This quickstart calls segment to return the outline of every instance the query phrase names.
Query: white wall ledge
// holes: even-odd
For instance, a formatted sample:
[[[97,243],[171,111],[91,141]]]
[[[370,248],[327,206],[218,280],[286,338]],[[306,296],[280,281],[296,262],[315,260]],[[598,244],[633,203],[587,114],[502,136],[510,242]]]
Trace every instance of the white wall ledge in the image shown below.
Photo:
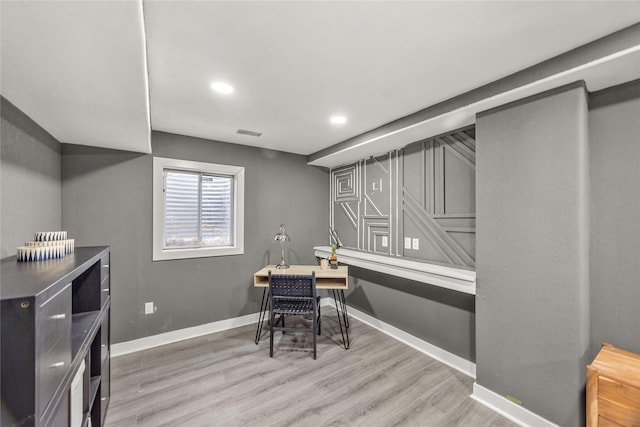
[[[342,248],[336,251],[339,263],[350,265],[411,280],[474,295],[476,294],[476,273],[473,271],[409,260],[402,258],[379,255]],[[314,247],[316,257],[325,258],[331,255],[331,247],[327,246]]]

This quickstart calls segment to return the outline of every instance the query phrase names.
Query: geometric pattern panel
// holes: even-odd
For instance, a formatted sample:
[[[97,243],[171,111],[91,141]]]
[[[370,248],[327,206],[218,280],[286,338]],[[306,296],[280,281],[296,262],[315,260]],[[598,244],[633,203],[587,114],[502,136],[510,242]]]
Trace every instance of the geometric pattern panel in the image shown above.
[[[471,127],[410,144],[399,150],[361,160],[353,164],[331,170],[331,226],[338,230],[346,247],[368,252],[398,256],[455,266],[470,268],[475,268],[475,129]],[[405,238],[412,242],[411,248],[405,248]],[[418,245],[413,247],[414,240]]]
[[[359,164],[357,163],[352,165],[346,166],[332,171],[332,176],[331,181],[334,187],[334,202],[358,201],[360,192],[359,183]]]
[[[366,201],[364,215],[367,216],[375,215],[380,216],[387,216],[389,213],[389,193],[390,181],[389,170],[390,154],[371,158],[366,161],[364,167],[364,174],[363,185],[364,189],[363,194]]]
[[[353,164],[331,170],[331,185],[330,190],[332,202],[330,208],[330,226],[339,233],[341,242],[346,248],[359,249],[361,245],[360,231],[361,203],[361,162],[357,162]]]
[[[448,234],[451,238],[455,240],[458,245],[468,254],[471,259],[475,259],[475,233],[450,231]]]
[[[423,169],[432,162],[425,161],[425,155],[426,151],[424,142],[411,144],[403,148],[400,154],[402,162],[402,181],[400,185],[406,193],[410,194],[416,200],[425,208],[432,205],[431,195],[429,191],[424,190],[431,186],[432,178],[433,174]]]
[[[419,219],[408,211],[404,213],[403,224],[403,228],[405,235],[411,239],[415,238],[419,240],[419,245],[418,249],[408,248],[403,246],[402,251],[403,256],[407,258],[427,260],[431,262],[442,264],[453,264],[451,259],[442,249],[442,245],[430,234],[428,229],[421,225]]]
[[[344,203],[335,204],[336,209],[334,211],[332,227],[339,233],[340,240],[345,247],[352,248],[358,248],[358,226],[357,203],[351,202],[346,202]]]
[[[460,132],[440,137],[435,139],[436,149],[442,151],[441,158],[442,185],[438,190],[442,191],[442,213],[449,214],[469,214],[475,212],[475,141],[463,132]]]
[[[365,233],[364,234],[365,238],[364,247],[366,251],[381,254],[389,254],[389,243],[388,239],[389,235],[389,223],[387,218],[377,217],[365,217],[363,220],[363,224]]]
[[[475,266],[475,261],[465,248],[461,247],[458,243],[436,219],[434,215],[423,209],[408,196],[404,201],[404,208],[405,217],[410,218],[412,222],[431,245],[435,245],[444,259],[440,258],[431,260],[438,262],[444,262],[448,264],[469,267]],[[410,235],[406,237],[416,238],[416,235]],[[405,229],[405,234],[411,230]]]

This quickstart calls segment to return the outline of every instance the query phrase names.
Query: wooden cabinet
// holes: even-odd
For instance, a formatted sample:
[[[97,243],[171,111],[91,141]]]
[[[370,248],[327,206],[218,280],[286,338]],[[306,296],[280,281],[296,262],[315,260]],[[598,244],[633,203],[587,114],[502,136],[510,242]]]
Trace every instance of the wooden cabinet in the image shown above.
[[[629,426],[640,427],[640,355],[618,349],[609,344],[604,344],[599,353],[591,365],[587,366],[587,395],[586,406],[588,427],[603,426]]]
[[[0,426],[68,426],[74,418],[81,412],[81,426],[103,426],[110,395],[110,346],[109,331],[110,309],[110,251],[108,247],[79,248],[63,258],[37,262],[18,263],[15,256],[3,259],[0,272],[2,283],[0,290],[1,339],[0,356],[2,412]],[[81,380],[80,387],[70,387],[77,374]]]

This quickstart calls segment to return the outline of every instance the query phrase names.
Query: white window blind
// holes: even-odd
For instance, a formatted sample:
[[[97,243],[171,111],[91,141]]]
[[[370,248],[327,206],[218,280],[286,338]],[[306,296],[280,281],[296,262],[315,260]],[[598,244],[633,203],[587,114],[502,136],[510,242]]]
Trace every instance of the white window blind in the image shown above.
[[[233,177],[181,171],[174,171],[166,170],[164,174],[164,248],[211,247],[230,246],[233,241]]]
[[[203,175],[201,178],[201,193],[202,197],[201,210],[201,228],[202,246],[212,246],[214,247],[231,245],[234,238],[233,234],[233,220],[234,216],[232,210],[234,204],[232,187],[233,185],[233,177],[225,176],[217,176]]]

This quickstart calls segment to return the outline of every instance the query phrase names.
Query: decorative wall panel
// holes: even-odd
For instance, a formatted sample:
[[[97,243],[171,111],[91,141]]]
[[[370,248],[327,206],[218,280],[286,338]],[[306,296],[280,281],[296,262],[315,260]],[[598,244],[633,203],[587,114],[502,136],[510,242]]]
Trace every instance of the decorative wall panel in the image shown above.
[[[458,131],[414,143],[395,151],[331,170],[331,226],[337,230],[345,247],[373,253],[384,254],[473,269],[475,265],[475,132],[473,128],[466,128]]]
[[[352,165],[346,166],[332,171],[331,176],[332,177],[334,201],[344,202],[349,201],[359,201],[359,174],[360,164],[357,163]]]
[[[331,171],[331,223],[332,227],[340,231],[340,236],[343,243],[346,247],[359,248],[359,242],[358,235],[360,212],[360,177],[361,161],[354,164],[338,168]]]

